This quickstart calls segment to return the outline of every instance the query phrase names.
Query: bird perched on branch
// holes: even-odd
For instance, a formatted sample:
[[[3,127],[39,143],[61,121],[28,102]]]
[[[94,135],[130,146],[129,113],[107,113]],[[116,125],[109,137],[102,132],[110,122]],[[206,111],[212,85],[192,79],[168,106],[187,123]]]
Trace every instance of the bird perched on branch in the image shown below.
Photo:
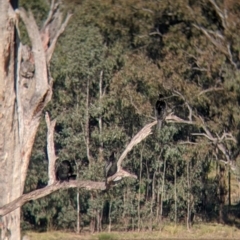
[[[72,166],[70,162],[67,160],[65,160],[61,162],[57,168],[56,172],[56,176],[57,180],[61,181],[65,181],[74,180],[76,179],[76,175],[73,174],[74,171]]]
[[[116,157],[115,159],[115,154],[116,153],[112,152],[107,162],[106,161],[105,170],[106,183],[106,187],[108,190],[110,186],[115,184],[116,183],[120,181],[125,177],[129,177],[137,179],[137,176],[126,171],[120,166],[118,166],[118,163]]]
[[[117,161],[115,157],[115,153],[113,152],[112,152],[107,162],[106,161],[105,170],[105,177],[107,178],[113,176],[117,171]]]
[[[167,114],[166,107],[167,109],[167,105],[163,98],[163,95],[161,94],[159,94],[159,97],[155,105],[155,113],[158,123],[158,128],[161,129],[163,121],[165,120]]]

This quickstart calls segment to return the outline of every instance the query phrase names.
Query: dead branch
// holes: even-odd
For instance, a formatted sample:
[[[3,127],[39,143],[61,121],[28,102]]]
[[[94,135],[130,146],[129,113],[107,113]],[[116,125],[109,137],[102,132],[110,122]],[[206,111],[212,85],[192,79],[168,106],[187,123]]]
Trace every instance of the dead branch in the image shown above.
[[[233,137],[232,133],[225,133],[225,131],[221,137],[220,138],[217,134],[217,137],[214,137],[210,131],[208,129],[202,117],[200,116],[199,115],[199,120],[200,118],[202,122],[202,126],[201,126],[205,133],[192,133],[192,135],[196,135],[203,136],[207,138],[211,141],[212,141],[215,146],[216,144],[217,149],[219,149],[225,157],[227,163],[230,163],[231,160],[227,150],[223,143],[222,143],[224,139],[232,141],[235,143],[237,143],[237,140]]]
[[[61,189],[76,188],[83,188],[87,190],[104,190],[106,189],[105,182],[84,181],[78,181],[74,180],[73,181],[69,181],[69,182],[65,181],[61,183],[60,182],[56,182],[43,188],[24,194],[12,202],[9,203],[0,208],[0,216],[3,216],[20,207],[30,200],[35,200],[41,198]]]
[[[211,92],[222,91],[225,89],[221,87],[211,87],[213,88],[209,88],[200,92],[198,95],[199,96],[200,96],[206,93]]]
[[[223,154],[225,157],[228,163],[230,163],[230,157],[226,148],[222,142],[225,140],[234,141],[232,142],[237,143],[237,141],[232,134],[233,133],[228,133],[224,132],[222,136],[220,138],[217,134],[217,137],[214,137],[210,131],[209,131],[203,118],[199,115],[198,116],[194,115],[193,114],[192,109],[188,103],[186,103],[190,113],[189,114],[189,119],[192,119],[192,114],[197,120],[198,118],[201,122],[201,128],[203,129],[204,133],[192,133],[191,135],[199,136],[203,136],[210,140]],[[166,117],[166,121],[169,122],[185,123],[190,124],[197,124],[197,122],[191,121],[193,120],[187,121],[186,120],[179,118],[179,117],[172,114],[171,114]],[[175,94],[179,96],[186,102],[186,101],[182,94],[176,91],[174,91]]]
[[[196,136],[203,136],[207,138],[211,141],[215,143],[217,143],[217,138],[212,138],[214,137],[207,135],[209,134],[203,133],[191,133],[191,135]]]
[[[52,38],[51,43],[48,49],[47,48],[46,57],[48,64],[50,61],[55,48],[57,41],[59,37],[64,31],[72,15],[71,13],[68,13],[65,20],[62,24],[60,28],[57,32],[53,39]]]
[[[231,63],[235,68],[236,69],[238,69],[238,67],[236,63],[234,62],[231,50],[230,44],[228,42],[227,47],[227,48],[229,59]]]
[[[187,144],[186,145],[188,144],[191,145],[197,145],[198,143],[190,141],[179,141],[178,144],[183,145]]]
[[[177,116],[172,113],[171,113],[164,119],[168,122],[177,123],[183,123],[193,125],[191,124],[196,124],[196,122],[194,121],[189,121],[181,118]]]
[[[49,185],[53,184],[56,180],[55,167],[55,163],[57,159],[56,154],[55,156],[54,138],[54,129],[56,124],[56,120],[50,121],[49,115],[46,111],[45,118],[45,119],[47,126],[47,146],[48,164],[48,174],[49,178],[48,185]]]
[[[175,90],[174,91],[175,94],[183,99],[189,111],[189,115],[188,116],[189,122],[192,122],[192,109],[188,103],[183,95],[179,92]]]
[[[126,148],[118,160],[117,165],[119,170],[120,168],[121,170],[121,165],[123,160],[126,156],[128,152],[132,150],[133,147],[139,143],[149,135],[152,133],[152,127],[157,124],[157,121],[153,121],[155,122],[150,123],[145,126],[133,137],[131,141]]]
[[[226,30],[228,24],[227,23],[226,18],[227,20],[227,15],[224,13],[225,12],[221,10],[219,6],[218,6],[214,0],[209,0],[209,1],[213,6],[214,7],[217,14],[220,18],[223,26]]]
[[[231,46],[230,45],[226,40],[225,36],[219,33],[220,32],[216,32],[209,30],[208,30],[203,27],[199,26],[195,24],[191,24],[196,28],[199,29],[210,41],[214,46],[228,58],[230,62],[234,67],[236,69],[238,69],[238,67],[236,63],[234,62],[231,50]],[[209,0],[212,2],[215,2],[211,0]],[[212,37],[213,36],[215,37]]]
[[[52,21],[54,13],[58,10],[59,6],[59,2],[57,3],[56,4],[54,0],[52,0],[51,3],[50,9],[48,15],[47,19],[46,20],[43,25],[43,28],[41,29],[45,29],[47,25],[50,25],[48,24]]]
[[[121,179],[126,177],[130,177],[131,178],[137,179],[137,176],[134,174],[132,174],[126,171],[121,168],[122,169],[120,169],[113,175],[107,178],[107,183],[108,185],[111,181],[112,182],[116,181],[116,179]]]
[[[218,39],[219,41],[216,40],[211,36],[213,32],[209,32],[209,30],[208,30],[203,27],[199,26],[195,24],[193,24],[193,26],[201,31],[202,31],[202,32],[210,41],[214,46],[218,48],[221,52],[227,56],[228,56],[228,51],[227,51],[225,46],[224,45],[219,43],[221,38],[221,42],[225,40],[224,36],[222,35],[220,35],[222,37],[218,37]],[[214,34],[215,37],[219,35],[217,34]]]
[[[157,121],[153,121],[155,122],[150,123],[145,126],[133,137],[131,141],[127,146],[126,148],[118,160],[117,164],[118,170],[118,171],[117,173],[113,175],[109,181],[118,177],[118,173],[122,178],[123,173],[119,173],[121,171],[127,172],[123,170],[121,166],[123,159],[126,157],[127,153],[131,151],[133,147],[139,143],[152,133],[152,127],[157,124]],[[182,123],[193,124],[195,123],[192,121],[188,121],[180,118],[176,116],[171,113],[171,114],[167,116],[165,120],[168,122]],[[131,177],[135,178],[137,177],[133,174],[130,174],[129,177]]]

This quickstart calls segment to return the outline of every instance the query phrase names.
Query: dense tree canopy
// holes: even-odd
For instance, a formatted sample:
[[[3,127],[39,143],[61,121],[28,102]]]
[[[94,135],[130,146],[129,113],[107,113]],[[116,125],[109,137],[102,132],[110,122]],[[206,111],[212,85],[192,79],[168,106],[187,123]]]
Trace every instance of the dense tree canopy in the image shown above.
[[[239,132],[240,116],[239,111],[240,83],[240,43],[238,39],[240,26],[240,4],[238,0],[218,0],[184,1],[152,0],[148,1],[130,0],[115,1],[105,0],[64,0],[63,11],[72,10],[73,16],[65,33],[60,39],[50,67],[54,82],[53,99],[47,108],[52,117],[57,119],[55,134],[56,151],[60,161],[67,159],[74,163],[74,169],[79,179],[104,180],[103,166],[113,150],[118,158],[130,140],[143,126],[155,119],[154,108],[159,92],[163,95],[167,105],[168,117],[160,131],[154,129],[153,134],[134,148],[124,161],[124,167],[138,176],[138,180],[124,180],[106,192],[88,192],[84,190],[71,190],[55,193],[43,199],[28,203],[23,208],[23,219],[22,223],[24,228],[63,229],[76,227],[77,205],[80,205],[81,226],[100,231],[108,224],[120,229],[119,224],[125,229],[159,229],[164,222],[185,222],[189,228],[193,221],[226,221],[223,216],[224,206],[238,203],[236,186],[239,176]],[[41,124],[30,163],[25,191],[35,190],[47,183],[47,170],[45,132],[45,123]],[[22,5],[26,5],[33,10],[39,22],[46,12],[44,0],[31,5],[22,1]],[[171,121],[171,113],[179,118]],[[81,195],[77,204],[77,193]],[[227,174],[232,182],[227,182]]]

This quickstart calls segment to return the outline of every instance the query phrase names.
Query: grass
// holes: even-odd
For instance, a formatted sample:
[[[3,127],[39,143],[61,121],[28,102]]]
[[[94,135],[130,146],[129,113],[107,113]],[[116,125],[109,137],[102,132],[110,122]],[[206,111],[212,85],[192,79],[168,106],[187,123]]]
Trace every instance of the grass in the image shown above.
[[[133,231],[125,232],[113,232],[109,233],[105,232],[92,234],[88,233],[81,234],[79,235],[74,233],[66,232],[61,232],[59,231],[42,233],[30,232],[27,233],[31,240],[124,240],[124,239],[128,240],[132,239],[136,240],[140,240],[147,239],[145,240],[156,239],[226,239],[240,239],[240,229],[233,227],[225,225],[217,224],[200,224],[194,225],[190,231],[187,231],[186,227],[181,225],[176,226],[172,225],[167,225],[163,227],[162,231],[142,232],[131,232]]]

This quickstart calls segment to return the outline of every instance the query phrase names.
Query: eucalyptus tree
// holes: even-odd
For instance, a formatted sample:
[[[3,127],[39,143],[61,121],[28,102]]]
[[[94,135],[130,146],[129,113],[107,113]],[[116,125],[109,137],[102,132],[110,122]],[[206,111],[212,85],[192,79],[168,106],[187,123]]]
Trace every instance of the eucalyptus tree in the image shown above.
[[[0,22],[2,31],[0,49],[1,54],[0,79],[1,119],[1,151],[1,170],[0,179],[1,183],[0,187],[1,195],[2,196],[0,202],[1,208],[22,196],[32,148],[39,123],[42,111],[51,98],[52,94],[52,79],[48,67],[58,38],[64,30],[71,15],[69,13],[63,22],[59,21],[57,25],[53,20],[61,15],[58,3],[57,5],[52,2],[48,17],[39,30],[32,13],[18,7],[18,1],[6,1],[4,0],[0,2]],[[16,208],[12,211],[8,211],[7,214],[0,213],[1,217],[1,239],[20,239],[20,208]],[[20,19],[24,24],[27,31],[31,46],[23,45],[20,38],[19,23]],[[54,22],[55,31],[52,31]]]

